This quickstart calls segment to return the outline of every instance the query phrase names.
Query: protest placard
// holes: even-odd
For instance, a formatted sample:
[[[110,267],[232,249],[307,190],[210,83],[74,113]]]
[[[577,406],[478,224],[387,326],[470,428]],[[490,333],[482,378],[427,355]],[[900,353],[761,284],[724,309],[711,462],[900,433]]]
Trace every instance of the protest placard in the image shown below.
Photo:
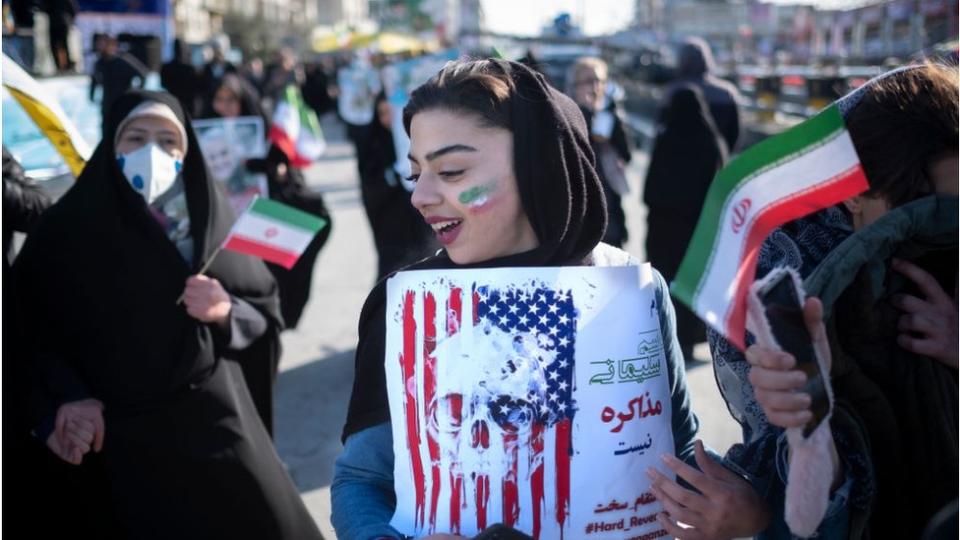
[[[337,80],[339,92],[338,97],[338,111],[345,122],[363,127],[373,120],[375,98],[381,90],[381,83],[375,68],[367,62],[356,61],[352,64],[338,69]]]
[[[653,466],[672,478],[658,456],[674,452],[668,368],[664,354],[651,267],[647,266],[516,268],[400,272],[388,282],[385,366],[394,441],[396,508],[391,524],[405,534],[419,536],[438,531],[470,536],[499,521],[538,538],[624,539],[660,534],[655,515],[661,508],[650,492],[645,469]]]
[[[225,118],[194,120],[193,125],[198,137],[200,146],[209,171],[213,177],[223,188],[235,213],[239,216],[256,196],[268,198],[267,180],[264,174],[251,172],[245,166],[245,160],[253,158],[264,158],[266,150],[263,118],[251,116],[249,117]]]

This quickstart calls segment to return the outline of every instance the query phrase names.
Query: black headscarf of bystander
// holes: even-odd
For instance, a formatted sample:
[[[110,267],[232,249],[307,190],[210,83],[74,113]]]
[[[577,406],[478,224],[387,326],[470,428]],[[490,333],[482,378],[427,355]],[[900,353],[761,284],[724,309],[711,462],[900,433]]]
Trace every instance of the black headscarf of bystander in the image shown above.
[[[684,85],[674,92],[662,118],[663,129],[656,138],[647,173],[644,190],[644,203],[653,210],[667,211],[678,218],[690,221],[691,228],[695,225],[708,189],[716,173],[728,160],[727,148],[715,125],[699,90],[691,85]],[[667,276],[672,275],[668,265],[659,265],[659,269]]]
[[[392,130],[383,124],[382,108],[390,108],[385,95],[382,91],[376,98],[374,116],[368,128],[369,135],[363,143],[362,160],[359,164],[361,171],[361,196],[372,231],[378,258],[377,280],[402,267],[421,259],[436,250],[433,232],[411,203],[411,192],[405,188],[399,174],[393,169],[397,159]]]
[[[648,209],[646,247],[647,258],[669,281],[674,278],[694,232],[708,189],[715,175],[726,163],[728,156],[726,143],[715,126],[711,114],[699,88],[687,83],[675,89],[661,118],[662,130],[656,138],[645,182],[643,200]],[[705,328],[699,318],[683,304],[676,304],[676,311],[678,337],[686,359],[692,358],[693,345],[705,338]]]
[[[709,44],[701,38],[689,37],[683,41],[678,52],[677,81],[668,87],[665,102],[669,102],[673,90],[689,84],[695,85],[701,90],[717,129],[726,143],[728,150],[732,152],[735,148],[740,135],[739,102],[739,93],[733,84],[714,75],[715,65]]]
[[[174,40],[173,50],[174,48],[173,58],[162,66],[160,73],[161,85],[177,98],[188,115],[192,117],[197,114],[197,107],[202,87],[202,82],[199,72],[190,62],[185,50],[183,41],[178,38]]]
[[[258,116],[263,119],[265,130],[269,131],[271,123],[270,119],[260,104],[260,97],[256,90],[251,84],[235,73],[227,73],[221,78],[215,81],[211,93],[204,101],[199,118],[218,118],[223,116],[214,108],[214,98],[217,92],[224,88],[228,90],[236,97],[240,104],[239,116]]]

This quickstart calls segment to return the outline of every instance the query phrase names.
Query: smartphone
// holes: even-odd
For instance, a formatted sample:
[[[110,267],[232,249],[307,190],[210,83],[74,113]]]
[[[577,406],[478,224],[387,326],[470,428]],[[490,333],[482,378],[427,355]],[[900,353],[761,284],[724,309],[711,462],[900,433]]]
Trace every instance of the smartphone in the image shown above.
[[[818,361],[811,337],[804,320],[802,297],[797,284],[798,279],[792,272],[784,270],[776,274],[769,276],[757,287],[756,293],[773,339],[780,349],[791,354],[796,360],[796,368],[804,372],[808,378],[801,391],[810,395],[812,418],[804,427],[803,433],[804,438],[808,437],[820,424],[830,411],[831,405],[826,387],[825,376]]]
[[[533,540],[531,536],[516,530],[501,523],[497,523],[490,526],[485,529],[473,538],[473,540]]]

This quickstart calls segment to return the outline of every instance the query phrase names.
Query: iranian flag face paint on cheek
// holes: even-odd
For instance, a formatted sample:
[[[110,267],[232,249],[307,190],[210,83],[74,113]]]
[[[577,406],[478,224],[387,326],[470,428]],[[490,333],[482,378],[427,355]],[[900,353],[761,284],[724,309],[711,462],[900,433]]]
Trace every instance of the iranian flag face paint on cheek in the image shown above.
[[[494,185],[483,185],[472,187],[460,193],[458,197],[459,202],[468,206],[471,211],[475,213],[489,208],[492,201],[492,194],[494,189]]]

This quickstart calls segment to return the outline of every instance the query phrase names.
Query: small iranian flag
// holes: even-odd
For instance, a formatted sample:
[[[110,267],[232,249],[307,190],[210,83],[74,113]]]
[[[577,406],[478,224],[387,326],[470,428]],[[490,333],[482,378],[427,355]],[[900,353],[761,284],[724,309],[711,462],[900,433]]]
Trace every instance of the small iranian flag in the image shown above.
[[[282,266],[291,269],[315,235],[327,224],[326,220],[269,199],[256,198],[248,209],[239,218],[233,226],[223,245],[224,249],[255,256]]]
[[[744,346],[746,306],[746,294],[755,277],[757,259],[762,244],[772,230],[782,224],[833,205],[868,189],[868,184],[854,147],[837,106],[833,105],[812,118],[777,136],[760,143],[741,154],[718,173],[710,188],[693,237],[671,289],[672,293],[686,304],[706,322],[742,350]]]
[[[277,103],[273,118],[273,123],[269,132],[269,139],[286,154],[292,166],[299,168],[305,167],[320,158],[326,148],[326,143],[315,112],[306,105],[297,86],[293,84],[288,84],[285,90],[282,99]]]

